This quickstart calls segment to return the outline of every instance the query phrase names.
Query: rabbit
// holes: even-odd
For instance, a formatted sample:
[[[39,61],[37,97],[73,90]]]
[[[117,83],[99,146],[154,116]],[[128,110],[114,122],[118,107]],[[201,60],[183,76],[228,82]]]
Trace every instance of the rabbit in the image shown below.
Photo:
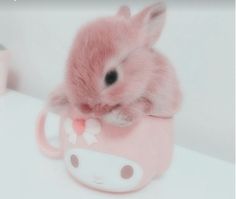
[[[81,28],[74,41],[68,58],[64,82],[49,96],[49,106],[56,108],[59,112],[71,110],[76,110],[77,114],[81,114],[86,117],[97,117],[111,124],[122,127],[129,126],[146,115],[150,115],[158,117],[172,117],[179,109],[181,102],[182,96],[175,70],[171,64],[165,56],[153,48],[153,46],[160,36],[164,25],[166,13],[166,7],[164,2],[159,2],[147,7],[135,15],[131,16],[130,9],[126,6],[121,6],[117,13],[113,16],[101,18],[91,22]]]

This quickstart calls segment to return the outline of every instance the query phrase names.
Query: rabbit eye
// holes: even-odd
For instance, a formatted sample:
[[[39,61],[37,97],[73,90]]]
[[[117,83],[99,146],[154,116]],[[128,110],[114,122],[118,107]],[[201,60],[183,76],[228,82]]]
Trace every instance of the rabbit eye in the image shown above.
[[[105,82],[107,86],[109,86],[113,84],[117,81],[118,77],[118,74],[116,70],[112,70],[108,72],[105,77]]]

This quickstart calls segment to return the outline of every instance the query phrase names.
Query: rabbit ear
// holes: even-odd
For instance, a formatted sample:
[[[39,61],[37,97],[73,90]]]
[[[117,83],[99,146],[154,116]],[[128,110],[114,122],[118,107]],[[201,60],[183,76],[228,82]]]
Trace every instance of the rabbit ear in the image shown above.
[[[121,17],[129,18],[131,15],[130,8],[127,6],[124,5],[120,7],[117,13],[118,16],[123,16]]]
[[[135,25],[136,26],[140,29],[138,30],[141,31],[142,39],[145,45],[150,45],[150,46],[154,44],[160,36],[162,30],[164,25],[166,12],[166,7],[164,2],[161,2],[154,4],[144,9],[139,13],[133,17],[133,21]]]
[[[66,92],[65,87],[64,85],[60,85],[52,92],[51,92],[49,96],[47,105],[49,109],[50,110],[54,112],[59,114],[61,113],[65,113],[69,108],[69,102],[65,90]]]

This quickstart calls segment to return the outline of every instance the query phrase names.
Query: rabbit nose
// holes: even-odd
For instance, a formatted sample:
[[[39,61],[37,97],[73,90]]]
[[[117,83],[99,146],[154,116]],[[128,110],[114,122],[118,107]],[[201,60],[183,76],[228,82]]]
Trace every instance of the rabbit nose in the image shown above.
[[[109,106],[107,105],[100,104],[96,104],[94,107],[94,111],[99,114],[99,113],[102,114],[108,112]]]
[[[108,112],[113,108],[108,105],[100,104],[96,104],[93,106],[89,104],[85,103],[83,103],[79,105],[81,112],[87,114],[93,112],[97,115],[100,115]]]
[[[91,106],[89,104],[83,103],[85,104],[81,104],[80,107],[81,111],[84,113],[90,113],[92,110]]]
[[[95,104],[94,108],[96,112],[98,112],[102,109],[102,105],[100,104]]]

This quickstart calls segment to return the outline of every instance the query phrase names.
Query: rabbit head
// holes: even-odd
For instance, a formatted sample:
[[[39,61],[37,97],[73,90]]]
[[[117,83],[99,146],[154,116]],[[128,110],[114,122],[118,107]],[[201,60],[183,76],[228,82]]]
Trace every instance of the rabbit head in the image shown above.
[[[118,11],[115,16],[107,17],[98,19],[86,25],[80,30],[75,39],[70,52],[68,60],[64,88],[64,94],[53,95],[51,104],[63,102],[67,102],[73,107],[78,109],[85,114],[96,114],[98,115],[106,113],[116,107],[128,104],[137,99],[144,93],[152,72],[150,68],[153,65],[150,60],[150,48],[156,42],[160,35],[164,24],[165,14],[165,7],[164,3],[157,3],[144,9],[136,15],[132,16],[128,7],[122,6]],[[57,99],[63,97],[64,100]]]

